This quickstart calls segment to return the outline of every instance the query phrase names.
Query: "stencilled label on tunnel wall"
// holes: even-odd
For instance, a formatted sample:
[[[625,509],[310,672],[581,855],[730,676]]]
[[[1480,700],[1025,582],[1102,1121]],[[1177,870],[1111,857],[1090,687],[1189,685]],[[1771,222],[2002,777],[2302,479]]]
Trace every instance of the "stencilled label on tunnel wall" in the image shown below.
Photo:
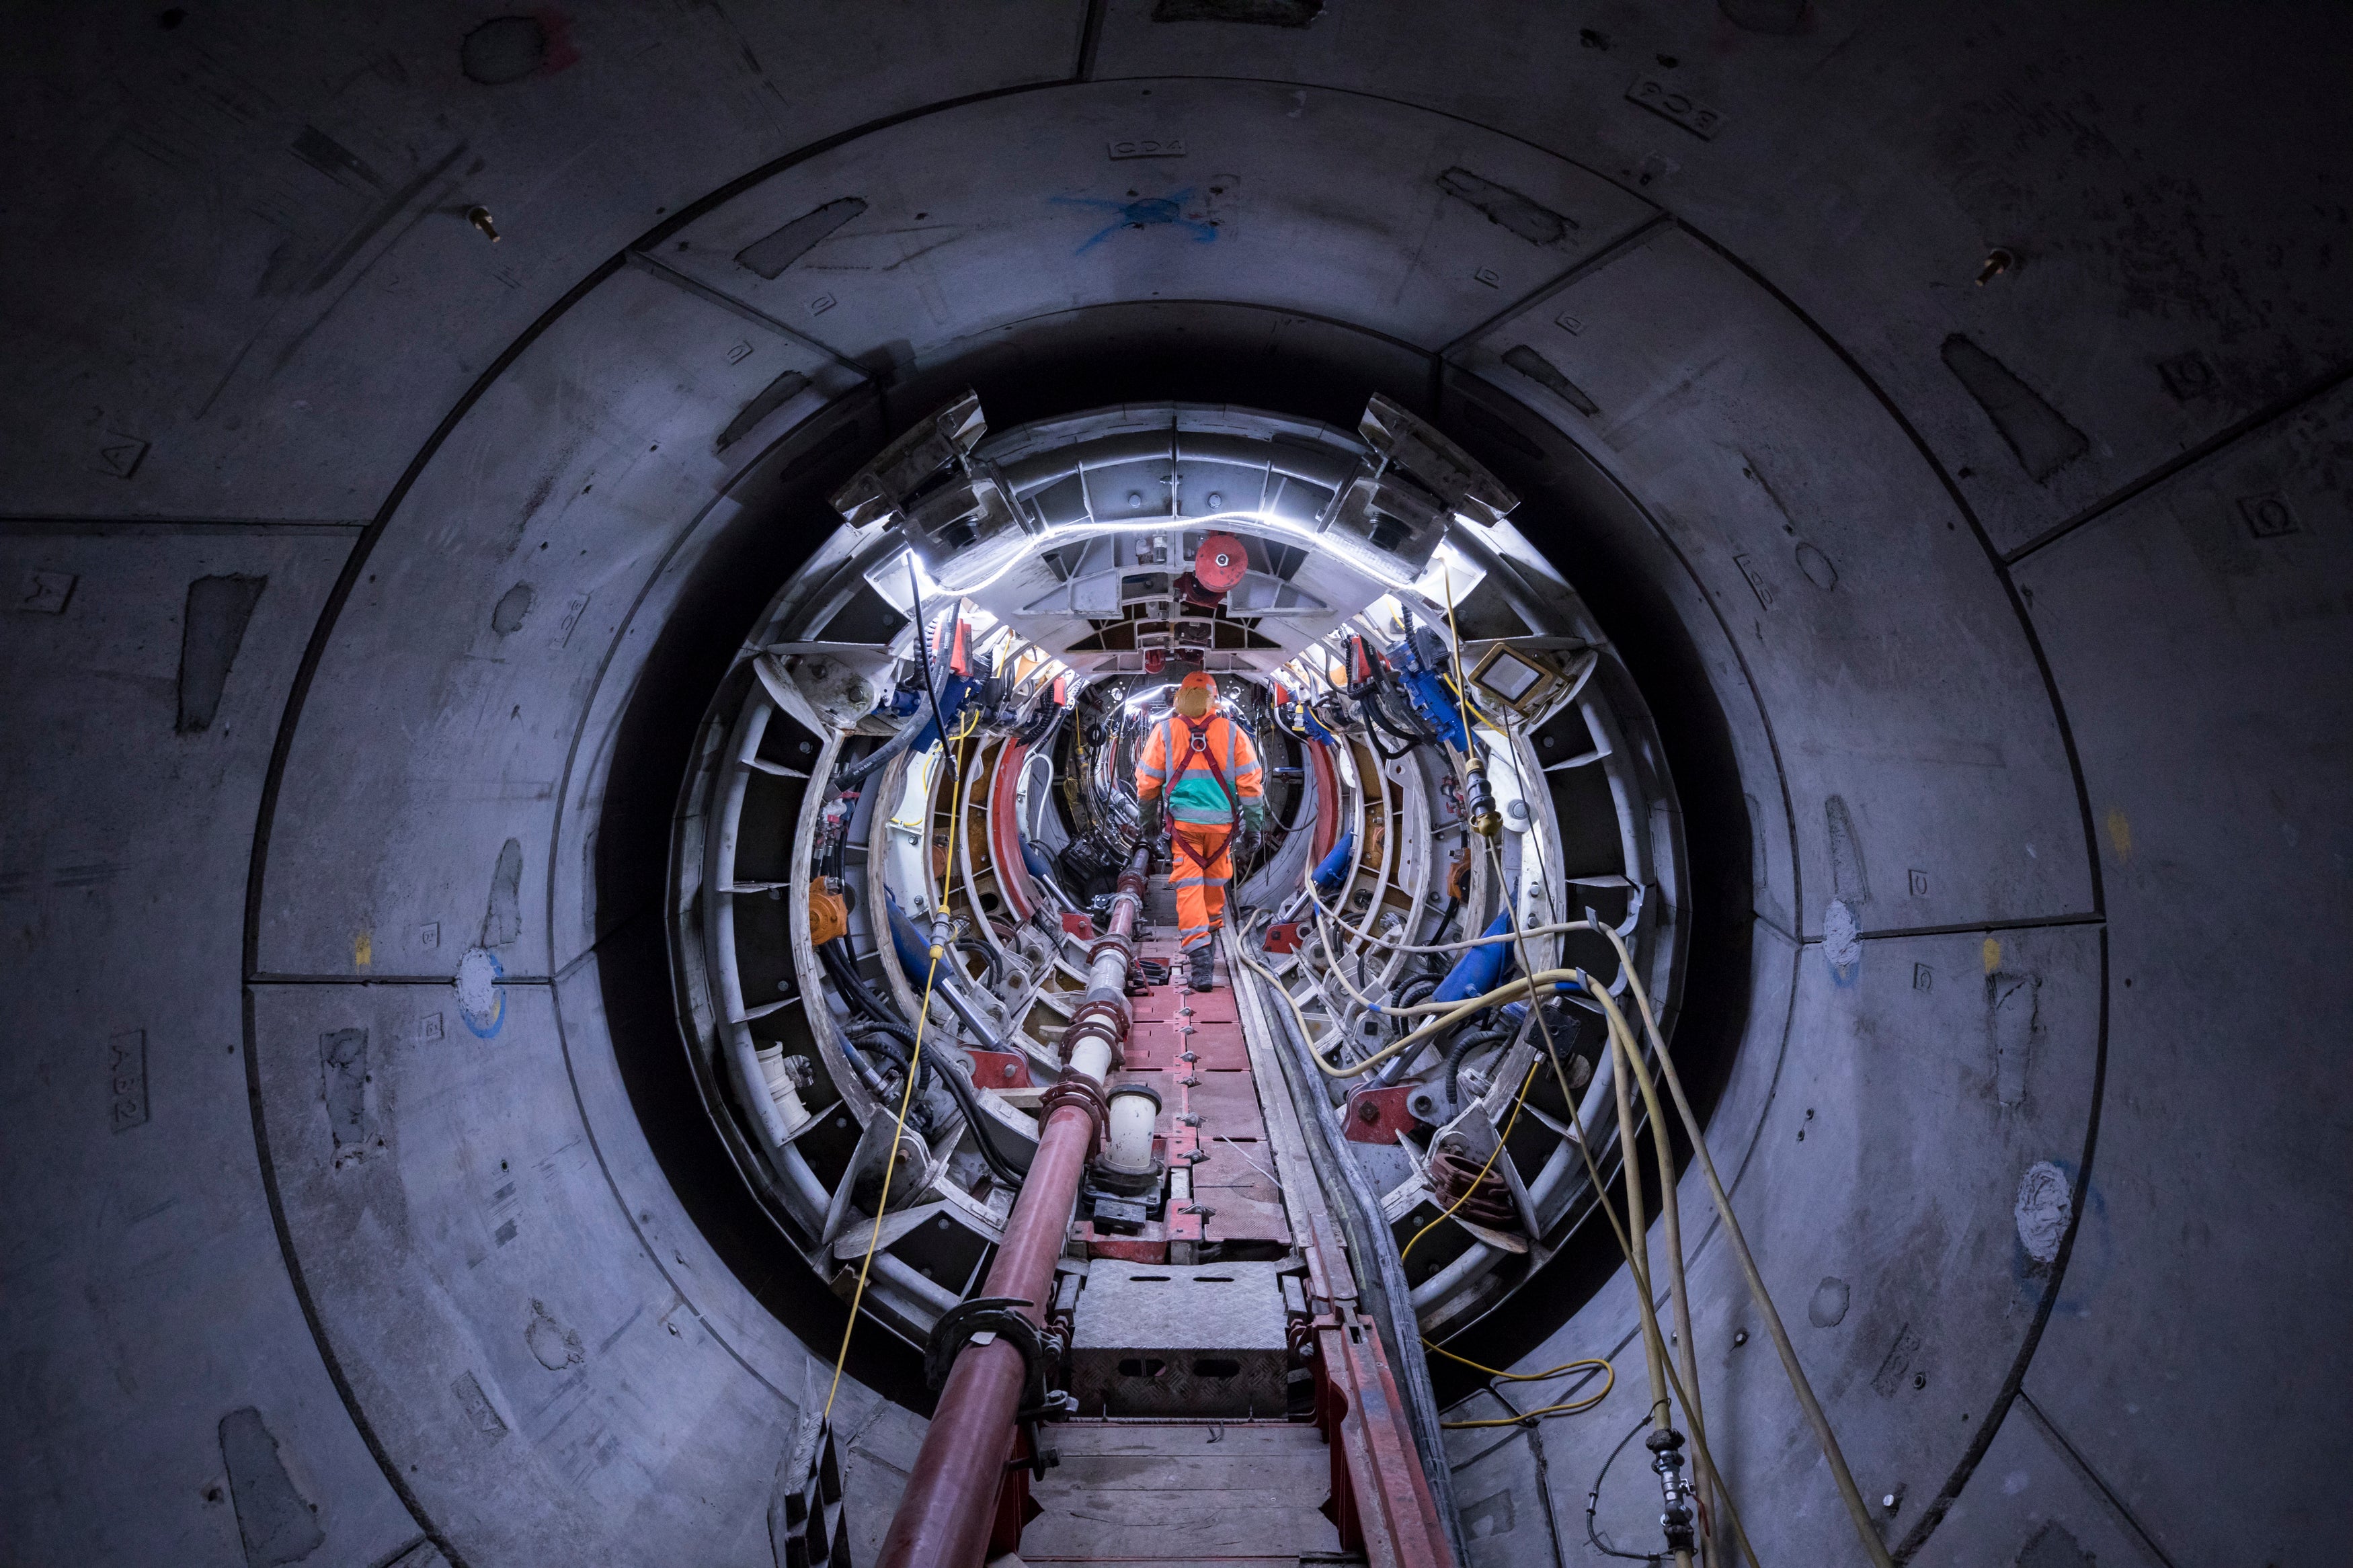
[[[1126,137],[1111,141],[1107,145],[1108,157],[1113,161],[1145,158],[1182,157],[1187,155],[1185,138],[1179,134],[1153,137]]]
[[[144,1030],[130,1030],[111,1036],[109,1043],[108,1064],[112,1110],[112,1130],[118,1132],[145,1123],[149,1119]]]

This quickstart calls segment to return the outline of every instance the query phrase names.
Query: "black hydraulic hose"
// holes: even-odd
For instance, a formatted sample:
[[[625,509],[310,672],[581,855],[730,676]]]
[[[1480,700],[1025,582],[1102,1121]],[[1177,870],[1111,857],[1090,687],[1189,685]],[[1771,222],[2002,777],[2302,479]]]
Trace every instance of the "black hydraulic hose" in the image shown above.
[[[847,938],[838,938],[817,946],[817,951],[828,973],[854,1009],[870,1019],[886,1023],[897,1023],[896,1016],[874,994],[856,968],[854,959],[845,948]]]
[[[883,1055],[889,1058],[903,1076],[907,1071],[913,1054],[913,1035],[901,1025],[869,1019],[852,1021],[844,1031],[854,1037],[862,1048],[886,1039],[890,1044],[886,1047],[878,1046]],[[921,1062],[917,1076],[916,1092],[919,1100],[926,1089],[941,1077],[932,1058],[927,1057]]]
[[[1435,927],[1426,940],[1431,943],[1444,942],[1447,938],[1447,933],[1461,908],[1461,900],[1458,895],[1450,894]]]
[[[1009,1159],[997,1145],[987,1114],[977,1103],[976,1091],[961,1073],[952,1068],[934,1070],[928,1058],[924,1067],[936,1081],[945,1084],[973,1135],[980,1155],[992,1174],[1002,1185],[1018,1189],[1026,1176],[1026,1171]],[[862,1029],[870,1037],[889,1038],[911,1055],[914,1047],[913,1033],[901,1023],[868,1023]]]
[[[911,720],[902,724],[900,730],[881,746],[859,761],[837,771],[836,781],[839,787],[849,788],[860,786],[884,764],[908,748],[922,727]]]
[[[1426,743],[1439,739],[1439,731],[1409,710],[1408,714],[1402,718],[1390,708],[1387,690],[1376,684],[1368,693],[1379,713],[1381,721],[1393,735],[1417,744]]]
[[[997,1144],[996,1129],[987,1112],[977,1102],[977,1092],[960,1072],[950,1070],[941,1075],[957,1101],[984,1163],[1000,1184],[1017,1191],[1026,1180],[1027,1169],[1016,1163]]]
[[[1371,700],[1367,698],[1359,698],[1359,705],[1366,721],[1366,738],[1371,748],[1381,760],[1392,762],[1401,760],[1411,753],[1415,742],[1409,742],[1393,752],[1383,745],[1380,737],[1388,729],[1375,718]]]
[[[1424,974],[1406,982],[1399,991],[1396,1005],[1400,1007],[1417,1005],[1426,1001],[1442,982],[1443,976],[1440,974]]]
[[[1595,1522],[1601,1485],[1614,1462],[1626,1447],[1651,1424],[1652,1417],[1647,1412],[1611,1451],[1593,1482],[1586,1510],[1586,1526],[1588,1541],[1595,1549],[1610,1557],[1657,1563],[1668,1553],[1663,1552],[1653,1553],[1628,1552],[1603,1543],[1596,1532]]]
[[[835,966],[835,981],[849,996],[849,1002],[871,1019],[871,1030],[888,1033],[915,1049],[915,1035],[880,1002],[849,963],[849,954],[828,954],[828,966]],[[1018,1051],[1009,1051],[981,1019],[952,981],[943,977],[932,989],[934,996],[946,996],[948,1007],[981,1044],[981,1051],[997,1051],[1004,1056],[1018,1056]],[[986,1115],[964,1092],[969,1088],[958,1072],[943,1072],[949,1089],[968,1119]],[[974,1121],[972,1134],[980,1143],[991,1172],[1001,1163],[978,1121]],[[1021,1184],[1021,1168],[1007,1163],[999,1179],[1012,1185]],[[826,942],[820,952],[839,942]]]
[[[1444,1078],[1450,1104],[1460,1106],[1459,1077],[1461,1068],[1474,1051],[1509,1039],[1514,1032],[1505,1028],[1481,1028],[1469,1030],[1458,1037],[1446,1058]]]
[[[837,771],[837,784],[843,788],[860,786],[889,761],[907,749],[924,726],[911,720],[872,753]],[[921,624],[921,605],[919,593],[915,601],[918,626],[917,645],[920,668],[934,725],[938,728],[944,750],[949,750],[936,684],[929,659],[928,635]]]
[[[990,984],[995,984],[1002,980],[1004,972],[1004,961],[994,946],[976,937],[956,938],[953,945],[959,951],[969,951],[978,955],[988,969]]]
[[[1050,744],[1061,723],[1070,711],[1070,705],[1056,706],[1049,700],[1042,710],[1047,715],[1043,723],[1033,731],[1022,733],[1017,736],[1027,746],[1034,750],[1043,748]]]
[[[903,1073],[914,1051],[914,1035],[869,988],[838,940],[819,946],[818,950],[828,969],[854,1008],[863,1016],[846,1030],[857,1044],[874,1037],[888,1038],[903,1047],[903,1051],[885,1050]],[[926,1058],[917,1091],[934,1078],[945,1081],[975,1133],[985,1161],[1000,1181],[1010,1186],[1018,1186],[1024,1172],[1006,1159],[982,1124],[987,1118],[971,1099],[970,1087],[956,1071],[934,1074],[933,1062]]]
[[[877,999],[856,971],[854,959],[846,952],[843,938],[817,947],[823,964],[857,1015],[844,1032],[845,1045],[853,1063],[873,1086],[881,1086],[881,1080],[856,1031],[864,1028],[900,1026],[894,1016]],[[893,1057],[902,1075],[907,1066],[907,1056],[885,1052]]]
[[[911,594],[916,626],[916,638],[922,679],[938,732],[940,744],[956,787],[951,801],[961,801],[962,790],[961,766],[956,746],[951,739],[940,704],[929,648],[930,631],[923,616],[915,557],[911,551],[909,557]]]
[[[1425,1002],[1441,982],[1442,976],[1435,974],[1416,976],[1401,985],[1393,1006],[1409,1007]],[[1405,1075],[1409,1062],[1419,1055],[1418,1051],[1403,1052],[1392,1058],[1380,1068],[1376,1075],[1376,1081],[1385,1086],[1393,1084]]]

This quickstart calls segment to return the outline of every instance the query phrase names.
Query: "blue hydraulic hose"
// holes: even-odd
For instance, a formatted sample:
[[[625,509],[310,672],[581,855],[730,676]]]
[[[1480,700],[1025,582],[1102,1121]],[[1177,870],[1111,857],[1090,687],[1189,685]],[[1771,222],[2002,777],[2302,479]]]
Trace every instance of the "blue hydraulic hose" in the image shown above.
[[[1431,1004],[1454,1004],[1494,989],[1500,981],[1509,952],[1509,943],[1491,942],[1472,949],[1460,959],[1430,998]],[[1491,937],[1504,934],[1511,930],[1509,910],[1500,912],[1482,935]]]
[[[1355,848],[1356,836],[1353,830],[1343,836],[1314,872],[1314,881],[1318,892],[1327,898],[1335,893],[1346,873]]]

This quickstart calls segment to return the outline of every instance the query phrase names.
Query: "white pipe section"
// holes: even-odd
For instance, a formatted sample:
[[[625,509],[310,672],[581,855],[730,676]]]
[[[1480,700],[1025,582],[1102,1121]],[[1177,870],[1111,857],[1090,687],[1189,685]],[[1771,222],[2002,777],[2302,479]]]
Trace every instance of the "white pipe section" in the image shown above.
[[[1150,1170],[1153,1134],[1158,1109],[1152,1095],[1140,1090],[1114,1091],[1109,1101],[1109,1123],[1104,1163],[1113,1169],[1132,1174]]]
[[[1069,1070],[1096,1084],[1101,1084],[1107,1080],[1111,1061],[1110,1043],[1091,1031],[1083,1036],[1073,1051],[1069,1063]]]
[[[758,1049],[755,1054],[764,1079],[788,1137],[807,1121],[809,1114],[786,1067],[782,1043],[775,1043]]]

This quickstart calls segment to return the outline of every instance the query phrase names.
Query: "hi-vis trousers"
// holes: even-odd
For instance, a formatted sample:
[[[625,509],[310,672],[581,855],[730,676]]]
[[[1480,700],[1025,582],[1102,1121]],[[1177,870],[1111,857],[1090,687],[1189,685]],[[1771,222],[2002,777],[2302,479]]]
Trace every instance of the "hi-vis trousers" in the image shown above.
[[[1229,824],[1198,824],[1177,821],[1171,824],[1173,850],[1170,886],[1175,892],[1180,928],[1180,947],[1188,952],[1209,942],[1214,931],[1221,926],[1227,889],[1232,876],[1230,847],[1235,827]]]

